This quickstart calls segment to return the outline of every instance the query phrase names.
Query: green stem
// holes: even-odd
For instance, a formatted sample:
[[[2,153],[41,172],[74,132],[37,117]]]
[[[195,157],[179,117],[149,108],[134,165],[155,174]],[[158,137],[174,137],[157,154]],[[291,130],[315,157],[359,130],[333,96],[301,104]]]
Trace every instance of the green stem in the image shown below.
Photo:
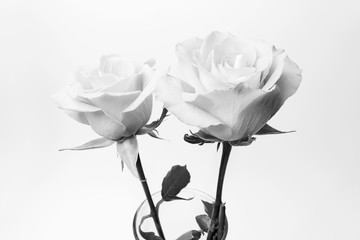
[[[136,166],[139,176],[141,182],[147,199],[148,205],[149,203],[151,217],[153,218],[155,225],[155,226],[160,237],[164,240],[165,240],[164,234],[161,226],[159,217],[150,192],[145,175],[143,169],[141,162],[140,155],[138,155],[138,160],[137,158]]]
[[[219,217],[220,207],[222,203],[222,199],[221,201],[222,195],[223,185],[228,161],[232,147],[228,142],[223,142],[223,148],[220,166],[218,178],[216,197],[212,213],[211,221],[210,226],[208,233],[207,240],[213,240],[214,237],[217,231],[217,225],[219,221]]]

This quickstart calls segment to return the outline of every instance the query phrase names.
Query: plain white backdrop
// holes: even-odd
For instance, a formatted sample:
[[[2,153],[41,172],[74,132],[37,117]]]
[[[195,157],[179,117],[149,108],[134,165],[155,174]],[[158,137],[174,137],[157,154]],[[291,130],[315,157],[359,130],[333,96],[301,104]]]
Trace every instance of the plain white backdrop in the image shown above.
[[[50,96],[66,85],[68,75],[80,65],[97,65],[102,54],[118,53],[137,60],[153,58],[164,64],[176,62],[174,48],[176,43],[194,36],[204,37],[213,30],[226,31],[241,36],[266,40],[287,51],[289,55],[303,70],[303,81],[298,91],[269,123],[280,130],[297,130],[292,134],[260,137],[250,147],[238,147],[233,149],[225,182],[224,199],[227,203],[229,226],[228,239],[325,240],[360,240],[360,155],[359,151],[360,117],[359,73],[360,63],[360,5],[356,0],[330,1],[267,1],[263,0],[241,1],[134,1],[92,0],[88,1],[16,0],[0,0],[0,80],[1,84],[0,149],[0,239],[6,240],[109,239],[133,239],[131,225],[133,214],[144,197],[140,183],[126,170],[122,174],[120,162],[113,147],[97,150],[78,152],[57,152],[59,148],[76,146],[97,137],[90,128],[72,120],[56,107]],[[186,163],[193,177],[189,186],[214,195],[220,155],[213,144],[202,146],[186,144],[181,137],[191,129],[170,117],[159,129],[160,135],[169,141],[159,141],[146,136],[140,137],[140,150],[150,186],[153,192],[160,190],[161,180],[172,165]]]

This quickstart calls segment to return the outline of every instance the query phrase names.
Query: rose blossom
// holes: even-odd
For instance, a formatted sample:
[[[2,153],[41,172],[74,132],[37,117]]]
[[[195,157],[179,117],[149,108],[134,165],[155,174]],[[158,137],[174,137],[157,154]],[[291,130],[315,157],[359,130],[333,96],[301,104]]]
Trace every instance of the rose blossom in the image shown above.
[[[152,110],[152,96],[145,88],[153,77],[154,73],[153,69],[154,61],[150,60],[144,64],[138,64],[115,55],[102,56],[99,68],[84,69],[79,70],[73,82],[65,89],[53,96],[59,108],[63,109],[69,116],[81,123],[89,125],[96,133],[103,137],[73,149],[78,150],[109,146],[113,143],[117,142],[117,148],[119,156],[126,164],[136,177],[137,173],[135,165],[138,152],[136,136],[141,130],[141,134],[148,133],[142,129],[149,120]]]
[[[163,101],[166,108],[184,123],[201,128],[197,135],[204,139],[210,139],[218,141],[229,141],[234,144],[244,141],[258,132],[281,107],[288,97],[295,93],[301,81],[301,71],[295,63],[291,61],[285,52],[263,41],[239,39],[229,33],[213,32],[204,39],[193,38],[178,44],[176,50],[179,61],[179,67],[184,80],[170,76],[160,79],[156,93],[159,100]]]

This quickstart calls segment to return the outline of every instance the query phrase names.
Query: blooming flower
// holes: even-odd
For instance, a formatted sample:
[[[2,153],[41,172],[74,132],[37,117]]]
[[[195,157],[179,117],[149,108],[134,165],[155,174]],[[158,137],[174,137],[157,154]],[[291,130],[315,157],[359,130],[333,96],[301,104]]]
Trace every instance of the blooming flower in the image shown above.
[[[227,141],[234,144],[240,143],[258,132],[280,108],[287,99],[297,91],[302,78],[300,69],[287,55],[284,50],[277,49],[265,41],[239,39],[229,33],[213,32],[204,39],[193,38],[180,43],[175,47],[179,61],[179,67],[184,79],[169,76],[162,78],[159,82],[156,93],[158,99],[164,102],[164,106],[179,119],[189,125],[199,127],[200,131],[196,134],[204,140]]]
[[[105,147],[110,145],[116,142],[119,156],[135,176],[137,176],[136,165],[135,167],[138,151],[138,147],[135,135],[148,133],[153,130],[144,126],[149,120],[152,110],[152,88],[150,82],[154,78],[153,59],[143,64],[139,64],[135,63],[116,55],[102,56],[99,68],[83,68],[79,70],[73,82],[65,89],[54,95],[54,98],[57,103],[59,108],[63,109],[69,116],[81,123],[89,125],[93,130],[103,138],[97,139],[78,147],[71,149],[78,150]]]

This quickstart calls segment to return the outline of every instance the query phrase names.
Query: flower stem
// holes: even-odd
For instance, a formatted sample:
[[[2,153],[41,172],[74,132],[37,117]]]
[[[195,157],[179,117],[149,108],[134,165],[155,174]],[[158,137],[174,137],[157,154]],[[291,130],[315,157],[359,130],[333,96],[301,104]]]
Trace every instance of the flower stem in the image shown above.
[[[232,147],[228,142],[223,142],[223,148],[220,166],[218,178],[216,197],[212,213],[211,221],[210,226],[208,233],[207,240],[213,240],[214,237],[217,231],[217,225],[219,221],[219,215],[220,209],[222,202],[221,198],[222,198],[223,183],[224,183],[225,174],[228,161]]]
[[[160,237],[164,240],[165,240],[164,234],[161,226],[159,217],[152,198],[151,195],[147,182],[143,169],[141,162],[140,155],[138,155],[138,160],[137,158],[136,166],[139,176],[141,182],[150,208],[150,213],[154,221],[155,225],[155,226]]]

